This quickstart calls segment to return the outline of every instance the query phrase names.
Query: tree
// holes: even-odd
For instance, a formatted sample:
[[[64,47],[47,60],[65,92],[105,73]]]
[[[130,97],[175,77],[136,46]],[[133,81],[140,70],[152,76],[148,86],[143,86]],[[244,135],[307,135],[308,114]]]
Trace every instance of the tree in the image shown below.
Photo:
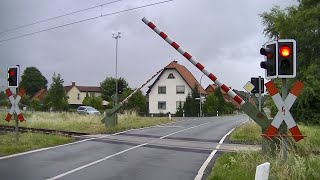
[[[29,106],[30,105],[31,97],[28,95],[26,94],[22,96],[20,101],[19,104],[23,106]]]
[[[21,77],[20,87],[22,87],[26,89],[26,94],[32,97],[40,90],[44,88],[45,90],[47,87],[48,80],[47,82],[47,80],[36,67],[27,67],[24,71]]]
[[[30,102],[30,107],[32,110],[36,110],[36,111],[41,109],[40,102],[41,101],[32,99]]]
[[[319,76],[320,64],[320,40],[319,31],[320,23],[319,19],[320,15],[320,8],[318,0],[300,0],[298,6],[292,6],[285,9],[281,9],[277,6],[273,7],[269,12],[264,12],[260,16],[265,27],[264,30],[264,34],[271,39],[275,39],[277,36],[281,39],[295,39],[297,42],[297,59],[298,65],[297,74],[297,78],[305,84],[303,89],[292,109],[295,119],[310,123],[315,123],[320,124],[320,90],[319,86],[320,82]],[[288,87],[292,87],[295,79],[291,79],[288,83]],[[269,106],[271,109],[276,110],[275,105],[270,103]]]
[[[0,100],[4,100],[8,99],[6,93],[3,91],[1,91],[0,94]]]
[[[199,92],[198,87],[196,84],[192,90],[191,94],[188,94],[186,101],[184,105],[185,116],[190,117],[197,117],[199,115],[200,101],[195,99],[198,98],[199,98]]]
[[[86,106],[91,106],[98,110],[102,110],[103,108],[102,102],[103,102],[102,98],[101,97],[97,97],[91,96],[93,97],[86,96],[83,102],[83,104],[88,105]]]
[[[124,110],[132,110],[137,112],[138,113],[143,114],[147,113],[146,99],[141,90],[139,90],[130,98],[129,98],[127,103],[125,103],[124,108]],[[127,88],[124,92],[121,97],[121,100],[123,100],[134,91],[129,88]]]
[[[183,117],[183,106],[180,100],[179,105],[179,106],[175,115],[177,116],[175,117]]]
[[[52,83],[48,91],[48,93],[45,99],[45,105],[53,108],[53,110],[58,111],[65,110],[68,108],[68,104],[67,99],[68,99],[67,94],[64,89],[63,84],[63,79],[61,79],[60,74],[56,75],[55,72],[52,78]]]
[[[221,91],[221,88],[216,88],[214,94],[217,100],[217,104],[216,109],[219,113],[220,114],[226,113],[225,112],[225,108],[226,104],[225,106],[226,103]]]
[[[194,104],[195,104],[193,99],[192,98],[191,94],[189,93],[186,99],[186,101],[183,108],[184,108],[185,114],[186,117],[190,117],[195,116],[194,113],[195,115],[194,108]]]
[[[111,96],[115,94],[116,88],[116,79],[112,77],[107,77],[101,84],[100,82],[101,88],[101,95],[102,99],[107,101],[111,102],[112,100]],[[124,89],[128,88],[128,84],[124,78],[120,77],[118,80],[118,82],[122,82],[123,84],[123,89],[126,90]]]
[[[216,115],[217,108],[218,104],[218,100],[214,94],[209,94],[211,95],[208,95],[204,104],[204,112],[206,116],[211,116]]]
[[[8,106],[9,102],[8,104],[8,99],[6,93],[3,91],[1,91],[0,94],[0,107],[4,107]]]

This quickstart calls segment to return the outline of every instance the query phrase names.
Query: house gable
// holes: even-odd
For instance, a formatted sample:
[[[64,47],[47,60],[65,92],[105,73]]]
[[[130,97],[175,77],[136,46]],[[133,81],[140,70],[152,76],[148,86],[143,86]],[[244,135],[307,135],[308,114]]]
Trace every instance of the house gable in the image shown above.
[[[198,85],[199,91],[203,94],[207,94],[189,70],[175,61],[174,61],[165,67],[165,68],[149,88],[147,94],[149,97],[149,113],[156,114],[162,113],[166,113],[170,112],[171,114],[175,114],[180,101],[185,102],[187,95],[192,92],[193,85]]]
[[[186,97],[192,90],[179,73],[174,69],[167,69],[162,72],[161,76],[159,76],[157,80],[153,85],[149,92],[149,109],[150,113],[156,114],[161,113],[166,113],[170,112],[171,114],[175,114],[177,106],[176,108],[177,101],[181,101],[185,103]],[[177,93],[177,86],[184,87],[184,93]],[[159,87],[164,88],[165,88],[165,93],[163,93],[159,92]],[[169,74],[173,74],[175,77],[174,79],[168,78]],[[165,108],[161,107],[163,102],[165,102]]]

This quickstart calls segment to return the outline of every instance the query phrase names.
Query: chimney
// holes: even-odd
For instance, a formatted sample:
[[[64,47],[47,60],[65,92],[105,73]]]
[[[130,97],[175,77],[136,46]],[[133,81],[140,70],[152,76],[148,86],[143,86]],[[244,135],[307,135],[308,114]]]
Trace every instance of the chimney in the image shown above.
[[[72,81],[72,86],[75,86],[75,81]]]
[[[175,63],[178,63],[177,60],[172,61]]]

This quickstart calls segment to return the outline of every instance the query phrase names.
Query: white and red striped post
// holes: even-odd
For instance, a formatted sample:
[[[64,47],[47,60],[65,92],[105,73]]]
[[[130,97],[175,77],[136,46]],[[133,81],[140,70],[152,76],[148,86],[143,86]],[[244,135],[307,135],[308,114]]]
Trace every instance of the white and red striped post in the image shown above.
[[[300,131],[290,112],[290,109],[297,98],[303,87],[303,83],[299,81],[296,81],[294,85],[291,89],[290,92],[284,102],[276,88],[276,87],[272,81],[267,82],[265,85],[276,106],[279,111],[272,122],[269,126],[266,131],[266,136],[271,137],[275,135],[278,129],[283,121],[284,120],[288,127],[288,128],[292,135],[296,142],[304,138]]]
[[[8,122],[10,121],[14,112],[16,112],[18,120],[20,120],[20,122],[24,121],[24,118],[18,106],[18,104],[21,98],[24,94],[25,93],[25,89],[20,90],[15,100],[13,96],[13,95],[10,89],[8,89],[10,88],[6,89],[6,93],[12,105],[12,106],[8,113],[7,114],[6,118],[4,119]]]
[[[220,82],[215,75],[206,70],[204,66],[195,59],[187,52],[177,43],[173,40],[165,33],[158,28],[155,24],[148,20],[145,17],[141,20],[147,25],[155,32],[160,36],[168,43],[174,48],[188,60],[201,71],[224,91],[232,98],[241,106],[245,104],[245,101],[233,91],[226,85]]]

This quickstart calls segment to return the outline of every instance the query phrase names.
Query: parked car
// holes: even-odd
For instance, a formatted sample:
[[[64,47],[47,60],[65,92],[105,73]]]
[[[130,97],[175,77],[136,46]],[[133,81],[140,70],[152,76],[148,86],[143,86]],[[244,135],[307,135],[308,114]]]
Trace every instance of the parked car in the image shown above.
[[[100,112],[94,108],[90,106],[79,106],[77,110],[78,113],[81,114],[96,115],[100,115]]]

